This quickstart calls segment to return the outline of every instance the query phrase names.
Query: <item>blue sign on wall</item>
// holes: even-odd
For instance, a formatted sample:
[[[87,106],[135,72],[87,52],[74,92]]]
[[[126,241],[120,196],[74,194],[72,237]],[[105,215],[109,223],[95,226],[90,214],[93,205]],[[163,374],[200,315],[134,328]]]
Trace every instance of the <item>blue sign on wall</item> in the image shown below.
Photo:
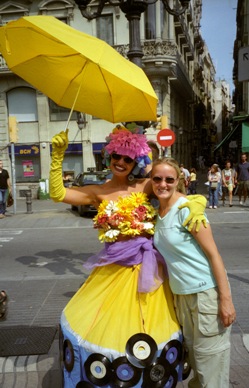
[[[33,144],[35,145],[14,145],[14,148],[15,156],[39,156],[40,154],[40,145],[39,145]],[[11,148],[9,145],[9,153],[11,153]]]

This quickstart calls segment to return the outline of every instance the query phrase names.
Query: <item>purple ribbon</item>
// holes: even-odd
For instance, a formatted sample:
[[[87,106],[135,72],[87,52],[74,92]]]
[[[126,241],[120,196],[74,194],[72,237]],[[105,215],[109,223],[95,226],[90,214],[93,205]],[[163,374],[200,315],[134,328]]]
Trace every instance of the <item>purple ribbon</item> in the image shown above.
[[[127,267],[135,265],[142,264],[139,276],[138,287],[138,292],[142,292],[145,293],[154,291],[162,284],[167,275],[167,271],[165,261],[161,255],[154,247],[152,238],[149,239],[144,237],[137,237],[124,241],[119,241],[111,243],[105,243],[105,247],[98,253],[90,257],[84,265],[84,268],[91,270],[94,268],[111,264],[118,264]],[[158,266],[160,262],[162,264],[160,274]]]

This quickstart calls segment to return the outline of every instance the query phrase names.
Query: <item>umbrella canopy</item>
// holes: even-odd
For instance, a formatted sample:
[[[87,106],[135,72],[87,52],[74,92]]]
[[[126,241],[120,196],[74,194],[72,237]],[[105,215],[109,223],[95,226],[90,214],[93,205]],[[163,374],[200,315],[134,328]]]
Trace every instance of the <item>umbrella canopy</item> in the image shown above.
[[[46,95],[59,105],[71,109],[83,112],[114,123],[126,121],[137,121],[156,120],[157,97],[144,71],[126,59],[104,41],[76,30],[55,18],[51,16],[28,16],[9,23],[0,28],[0,50],[8,65],[9,69]]]

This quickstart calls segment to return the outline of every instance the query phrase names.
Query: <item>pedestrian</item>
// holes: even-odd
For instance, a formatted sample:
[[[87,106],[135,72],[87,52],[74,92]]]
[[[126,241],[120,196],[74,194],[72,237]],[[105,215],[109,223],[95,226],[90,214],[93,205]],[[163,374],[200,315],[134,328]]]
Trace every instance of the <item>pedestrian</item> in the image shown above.
[[[65,387],[74,388],[79,383],[90,382],[97,386],[111,387],[116,384],[131,384],[130,378],[137,387],[142,387],[144,376],[148,375],[151,366],[163,350],[165,355],[172,340],[177,342],[178,355],[174,358],[174,367],[170,368],[170,376],[166,374],[165,384],[171,377],[173,385],[182,377],[179,365],[181,349],[181,331],[175,315],[172,296],[168,283],[163,259],[153,247],[152,236],[154,232],[155,210],[148,200],[153,193],[150,179],[136,179],[136,174],[140,175],[138,164],[143,167],[150,163],[149,150],[145,134],[133,133],[120,126],[110,134],[105,150],[106,165],[110,167],[113,175],[110,181],[101,185],[65,188],[62,179],[62,163],[68,143],[67,131],[55,136],[52,141],[52,160],[50,172],[50,197],[54,200],[76,205],[83,204],[93,204],[99,212],[93,219],[94,226],[99,232],[99,238],[105,245],[101,252],[88,259],[85,268],[92,271],[87,280],[65,307],[61,317],[61,329],[63,338],[64,360],[64,375]],[[200,210],[196,210],[196,199],[186,204],[194,207],[196,215],[189,225],[189,220],[184,221],[191,227],[195,221],[206,222],[203,213],[206,200],[201,196],[195,196],[201,200]],[[127,381],[121,381],[122,373],[116,373],[113,361],[117,368],[121,367],[128,372]]]
[[[219,193],[219,184],[221,177],[220,173],[219,173],[217,165],[213,164],[210,169],[208,173],[209,189],[209,208],[212,209],[217,209],[218,205]]]
[[[188,190],[188,194],[197,194],[197,173],[195,168],[191,168],[190,171],[189,185]]]
[[[249,162],[247,162],[247,154],[242,152],[241,157],[241,162],[238,164],[237,169],[236,179],[238,184],[238,189],[239,201],[240,205],[246,205],[246,200],[248,195],[249,187]],[[242,202],[242,198],[243,196],[243,200]]]
[[[188,192],[188,188],[190,179],[190,173],[188,169],[183,166],[185,165],[181,164],[180,165],[180,169],[182,173],[183,173],[185,178],[185,182],[184,183],[186,192]]]
[[[180,171],[177,165],[164,158],[153,163],[152,172],[152,181],[154,193],[158,197],[160,205],[155,229],[154,244],[164,258],[168,269],[170,286],[174,296],[174,300],[177,316],[183,331],[184,343],[187,349],[190,364],[195,374],[189,383],[188,387],[223,388],[229,387],[230,342],[231,325],[234,321],[236,316],[226,271],[212,234],[210,223],[205,229],[202,225],[198,234],[193,228],[191,232],[181,225],[188,214],[188,209],[179,209],[179,205],[187,202],[187,197],[180,196],[176,189],[180,175]]]
[[[222,196],[223,206],[225,206],[226,195],[228,192],[229,198],[229,207],[232,207],[233,205],[232,201],[233,197],[233,190],[235,186],[235,175],[234,171],[231,167],[231,163],[228,159],[225,163],[225,167],[222,171]]]
[[[5,216],[6,208],[6,204],[8,196],[8,193],[11,193],[11,186],[9,174],[7,170],[5,169],[3,169],[3,162],[4,161],[0,160],[0,219],[4,218]]]
[[[7,295],[6,291],[2,290],[0,292],[0,320],[4,320],[6,318],[7,306]]]
[[[158,159],[160,155],[160,151],[158,146],[157,145],[155,141],[149,140],[147,143],[151,150],[150,154],[149,152],[149,157],[150,157],[152,161],[154,161]],[[150,177],[151,169],[151,164],[149,164],[144,168],[144,172],[145,174],[140,178],[148,178]]]

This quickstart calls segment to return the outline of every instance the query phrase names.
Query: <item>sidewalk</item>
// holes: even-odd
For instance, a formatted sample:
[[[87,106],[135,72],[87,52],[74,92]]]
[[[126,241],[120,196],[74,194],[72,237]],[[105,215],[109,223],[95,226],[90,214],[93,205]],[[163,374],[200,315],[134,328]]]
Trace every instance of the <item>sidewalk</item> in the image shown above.
[[[31,288],[30,283],[22,288],[22,293],[20,301],[21,305],[16,310],[11,312],[12,319],[0,322],[0,328],[9,326],[10,320],[12,325],[24,325],[57,326],[61,312],[67,301],[81,285],[84,280],[81,276],[70,278],[60,276],[57,278],[45,280],[34,280]],[[47,354],[43,355],[0,357],[0,388],[62,388],[58,330],[55,338]],[[68,218],[67,223],[75,222],[75,216],[72,217],[70,210],[70,205],[62,204],[56,204],[49,200],[32,200],[32,214],[27,214],[26,200],[17,200],[16,209],[16,215],[12,217],[12,208],[8,210],[8,217],[4,220],[6,228],[29,227],[34,227],[42,222],[44,227],[49,223],[49,217],[42,217],[42,214],[48,214],[54,219],[62,219]],[[238,316],[237,322],[233,326],[231,339],[232,339],[230,376],[230,387],[243,388],[247,388],[249,379],[249,328],[245,330],[242,322]],[[1,281],[1,287],[11,291],[13,295],[19,293],[19,286],[18,282],[10,281],[5,281]],[[222,218],[222,207],[215,212],[207,210],[211,221]],[[36,306],[36,310],[25,312],[24,307],[27,301],[32,301],[32,305]],[[177,383],[177,388],[187,387],[187,382]],[[38,289],[37,293],[32,293],[32,289]],[[205,186],[201,193],[206,194]],[[238,198],[236,197],[235,202],[238,207]],[[246,210],[244,216],[248,218],[248,213]],[[248,316],[248,311],[244,311],[245,316]],[[4,227],[0,222],[0,230]],[[201,183],[199,180],[199,188],[201,188]],[[245,294],[245,298],[248,298],[248,294]]]

